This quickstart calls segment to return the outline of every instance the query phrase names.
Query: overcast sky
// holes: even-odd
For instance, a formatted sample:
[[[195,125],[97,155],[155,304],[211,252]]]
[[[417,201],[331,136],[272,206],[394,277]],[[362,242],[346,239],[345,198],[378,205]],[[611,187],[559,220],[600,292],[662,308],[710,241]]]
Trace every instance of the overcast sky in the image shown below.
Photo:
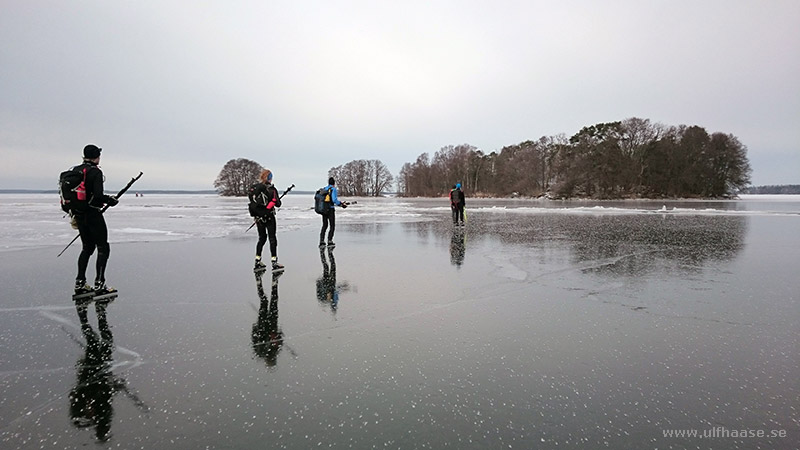
[[[571,135],[588,125],[637,117],[668,125],[696,125],[737,136],[748,148],[754,184],[800,184],[800,2],[795,0],[655,1],[408,1],[198,1],[74,1],[0,0],[0,189],[55,189],[59,171],[80,162],[83,145],[93,142],[104,149],[102,162],[109,190],[116,190],[141,170],[146,174],[137,184],[138,189],[213,189],[213,181],[226,161],[243,156],[272,169],[279,189],[295,183],[298,189],[311,190],[325,184],[328,169],[355,159],[380,159],[396,175],[403,164],[447,145],[471,144],[488,153],[530,139],[561,134]]]

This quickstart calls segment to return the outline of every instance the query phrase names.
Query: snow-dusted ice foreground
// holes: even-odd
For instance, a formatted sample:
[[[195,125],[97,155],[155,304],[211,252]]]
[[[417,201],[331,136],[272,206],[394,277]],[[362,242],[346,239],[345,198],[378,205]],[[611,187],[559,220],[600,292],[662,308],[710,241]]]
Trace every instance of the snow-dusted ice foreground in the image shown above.
[[[74,235],[48,196],[0,196],[0,227],[0,441],[2,448],[83,448],[101,440],[110,448],[796,448],[800,386],[798,278],[800,203],[796,197],[761,197],[719,202],[554,202],[468,199],[468,225],[454,230],[445,200],[365,199],[337,215],[336,249],[317,249],[319,224],[308,197],[289,195],[279,215],[279,256],[288,269],[275,280],[268,272],[259,281],[251,270],[256,231],[244,232],[249,224],[242,199],[172,195],[127,198],[107,215],[113,247],[107,277],[122,293],[104,312],[108,327],[100,326],[94,307],[88,309],[91,328],[82,328],[70,295],[79,245],[54,257]],[[764,431],[764,437],[742,437],[729,431]],[[699,437],[674,437],[675,432],[694,430]]]

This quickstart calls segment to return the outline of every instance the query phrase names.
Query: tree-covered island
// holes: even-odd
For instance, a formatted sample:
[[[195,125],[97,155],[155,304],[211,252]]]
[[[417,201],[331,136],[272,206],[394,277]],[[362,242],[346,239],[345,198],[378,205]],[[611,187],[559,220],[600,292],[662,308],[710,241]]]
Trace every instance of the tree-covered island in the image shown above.
[[[745,146],[733,135],[716,132],[710,134],[700,126],[668,126],[652,123],[648,119],[632,118],[626,120],[587,126],[568,139],[564,134],[504,147],[500,151],[487,154],[468,144],[444,147],[431,157],[425,152],[412,163],[405,163],[397,177],[399,194],[403,196],[444,196],[455,182],[460,182],[469,195],[494,197],[519,196],[562,198],[718,198],[732,196],[749,185],[751,171]]]

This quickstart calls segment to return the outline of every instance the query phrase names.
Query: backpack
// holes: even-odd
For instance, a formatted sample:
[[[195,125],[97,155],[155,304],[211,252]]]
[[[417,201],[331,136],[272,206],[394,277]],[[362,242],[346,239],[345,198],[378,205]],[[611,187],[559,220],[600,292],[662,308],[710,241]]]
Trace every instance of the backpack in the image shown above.
[[[70,213],[74,211],[83,211],[87,209],[88,204],[85,184],[88,167],[84,166],[77,166],[65,171],[60,174],[58,183],[61,209],[66,213]]]
[[[331,197],[331,189],[321,188],[316,192],[314,197],[315,201],[314,209],[316,213],[323,215],[327,214],[330,212],[332,204]]]
[[[248,205],[249,214],[253,217],[263,217],[269,214],[267,207],[265,195],[270,191],[265,191],[263,183],[254,183],[248,190],[248,197],[250,201]]]

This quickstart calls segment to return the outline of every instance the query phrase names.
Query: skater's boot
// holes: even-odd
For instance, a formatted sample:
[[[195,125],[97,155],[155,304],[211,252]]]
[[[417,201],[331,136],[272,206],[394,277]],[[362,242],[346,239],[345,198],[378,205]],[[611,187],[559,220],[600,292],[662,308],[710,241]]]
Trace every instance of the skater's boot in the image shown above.
[[[256,256],[255,260],[254,269],[254,270],[258,271],[265,270],[267,266],[263,263],[260,256]]]
[[[277,257],[272,257],[271,260],[272,266],[272,270],[274,271],[279,270],[283,270],[284,268],[284,266],[278,262]]]
[[[87,280],[76,279],[75,283],[74,292],[75,295],[86,294],[92,292],[93,288],[85,281]]]
[[[94,285],[94,289],[95,295],[99,296],[102,295],[113,294],[117,292],[116,289],[106,284],[105,280],[96,280]]]

